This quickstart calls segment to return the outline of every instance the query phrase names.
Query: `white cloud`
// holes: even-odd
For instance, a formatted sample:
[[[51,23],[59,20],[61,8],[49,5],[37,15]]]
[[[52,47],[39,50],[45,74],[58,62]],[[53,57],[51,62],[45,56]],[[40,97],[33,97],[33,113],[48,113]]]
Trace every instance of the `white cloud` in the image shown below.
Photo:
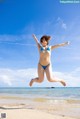
[[[62,23],[62,28],[65,29],[67,28],[67,25],[64,23]]]
[[[58,16],[57,21],[58,25],[64,29],[66,30],[67,28],[66,22],[65,24],[64,21],[59,17]]]
[[[4,44],[9,45],[7,44],[16,45],[22,45],[27,46],[25,45],[31,46],[35,46],[35,44],[33,44],[31,38],[32,40],[32,34],[28,34],[14,35],[10,35],[6,34],[8,35],[0,35],[0,44]]]
[[[72,87],[80,87],[80,77],[79,72],[78,72],[75,70],[71,72],[66,72],[64,73],[60,72],[56,72],[54,73],[56,77],[60,78],[65,80],[67,84],[67,86]]]
[[[7,42],[11,41],[15,41],[20,38],[16,35],[12,35],[6,34],[7,35],[3,34],[5,35],[0,35],[0,42],[5,42],[9,41]]]
[[[30,86],[28,85],[30,80],[35,77],[37,76],[37,69],[31,68],[27,69],[20,69],[16,70],[10,69],[0,69],[0,84],[1,82],[3,87],[5,83],[6,86],[15,86],[13,87],[19,86],[23,86],[21,87],[26,86]],[[53,73],[55,77],[63,79],[67,82],[67,86],[76,86],[74,87],[80,86],[80,77],[79,73],[80,71],[80,67],[71,72],[53,72]],[[50,86],[54,83],[50,83],[47,81],[45,81],[41,84],[36,84],[35,82],[34,86]],[[58,84],[56,86],[60,86],[62,85]],[[55,86],[55,83],[54,85]]]
[[[36,72],[36,69],[21,69],[17,70],[7,69],[0,69],[0,82],[4,83],[2,85],[6,84],[6,86],[26,86],[25,83],[29,81],[33,76],[34,78],[36,74],[35,70]]]
[[[67,84],[67,86],[71,86],[76,87],[78,86],[79,88],[80,84],[80,76],[79,71],[80,73],[80,67],[76,68],[74,71],[70,72],[54,72],[56,71],[53,72],[54,76],[56,76],[57,77],[65,80]],[[30,75],[27,73],[27,77],[29,75],[29,79],[31,77],[36,77],[37,76],[36,72],[38,72],[34,69],[30,70],[32,71],[30,74]],[[45,85],[49,86],[48,85],[50,86],[52,84],[48,82],[44,82],[42,85],[43,86],[47,86]],[[32,76],[33,72],[35,72],[34,75],[33,74]],[[61,86],[59,84],[56,86]],[[28,69],[28,71],[29,71],[29,70]],[[35,86],[36,86],[36,85],[35,84]],[[41,86],[41,85],[40,85],[40,86]]]

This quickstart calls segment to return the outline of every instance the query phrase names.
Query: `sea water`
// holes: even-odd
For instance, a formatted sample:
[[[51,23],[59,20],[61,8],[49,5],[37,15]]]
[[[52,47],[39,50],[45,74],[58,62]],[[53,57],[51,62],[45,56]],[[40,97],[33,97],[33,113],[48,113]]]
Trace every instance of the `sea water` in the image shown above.
[[[61,99],[77,99],[78,100],[79,99],[80,101],[80,87],[30,87],[32,88],[28,87],[7,87],[3,88],[4,87],[0,88],[0,96],[4,96],[2,95],[7,96],[13,96],[24,97],[28,98],[41,97],[45,98],[58,99],[56,100]]]

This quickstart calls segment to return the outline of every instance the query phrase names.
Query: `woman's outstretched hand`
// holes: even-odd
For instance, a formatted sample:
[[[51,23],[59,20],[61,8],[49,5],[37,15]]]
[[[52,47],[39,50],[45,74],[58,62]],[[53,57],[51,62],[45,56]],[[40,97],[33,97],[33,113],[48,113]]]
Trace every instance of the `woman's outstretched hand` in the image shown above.
[[[35,38],[36,38],[35,34],[32,34],[32,37]]]
[[[69,45],[70,43],[70,41],[68,41],[63,44],[65,45]]]
[[[36,36],[34,35],[36,34],[32,34],[32,36],[36,42],[38,46],[39,49],[40,47],[40,45],[38,40]]]

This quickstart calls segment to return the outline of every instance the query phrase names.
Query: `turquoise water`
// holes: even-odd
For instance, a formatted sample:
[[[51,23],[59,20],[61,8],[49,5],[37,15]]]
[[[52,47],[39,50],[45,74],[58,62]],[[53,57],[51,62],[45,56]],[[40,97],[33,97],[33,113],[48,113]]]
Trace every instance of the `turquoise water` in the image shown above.
[[[43,87],[45,88],[41,87],[39,87],[33,88],[35,87],[29,88],[24,88],[20,87],[22,88],[17,87],[11,88],[12,87],[8,88],[0,88],[0,96],[4,95],[11,96],[17,96],[29,98],[38,97],[48,98],[57,99],[80,99],[80,87],[57,87],[53,88]]]

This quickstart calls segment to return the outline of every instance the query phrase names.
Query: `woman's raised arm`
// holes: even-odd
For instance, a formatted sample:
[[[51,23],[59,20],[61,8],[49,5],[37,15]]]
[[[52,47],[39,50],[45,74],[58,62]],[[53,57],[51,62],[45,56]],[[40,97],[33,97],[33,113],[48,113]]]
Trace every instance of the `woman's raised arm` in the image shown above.
[[[71,43],[69,41],[59,44],[52,46],[51,47],[52,50],[59,47],[69,45]]]
[[[32,34],[33,37],[36,42],[36,43],[38,47],[39,48],[40,48],[40,44],[36,36],[34,35],[36,34]]]

